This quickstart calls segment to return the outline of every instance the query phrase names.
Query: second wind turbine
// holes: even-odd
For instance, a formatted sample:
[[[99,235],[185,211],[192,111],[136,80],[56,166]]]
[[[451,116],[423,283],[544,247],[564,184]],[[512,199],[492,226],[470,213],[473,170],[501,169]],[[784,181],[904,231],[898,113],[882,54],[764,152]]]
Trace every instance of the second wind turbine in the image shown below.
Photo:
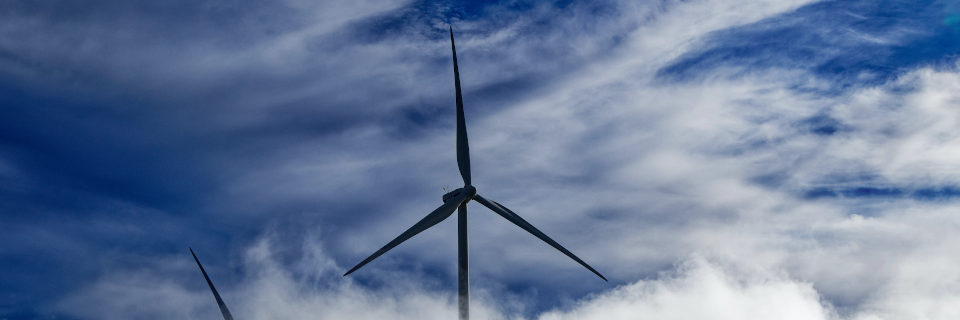
[[[588,269],[603,279],[607,281],[600,273],[522,218],[510,210],[496,202],[484,198],[477,193],[477,189],[471,184],[471,177],[469,151],[455,46],[451,27],[450,32],[455,80],[457,128],[456,134],[457,142],[457,160],[460,173],[464,182],[464,187],[452,191],[442,196],[444,204],[429,214],[417,223],[347,272],[344,276],[348,275],[405,241],[451,216],[453,212],[459,208],[458,217],[458,287],[459,319],[464,320],[469,319],[469,279],[467,233],[467,202],[474,200],[547,243]]]

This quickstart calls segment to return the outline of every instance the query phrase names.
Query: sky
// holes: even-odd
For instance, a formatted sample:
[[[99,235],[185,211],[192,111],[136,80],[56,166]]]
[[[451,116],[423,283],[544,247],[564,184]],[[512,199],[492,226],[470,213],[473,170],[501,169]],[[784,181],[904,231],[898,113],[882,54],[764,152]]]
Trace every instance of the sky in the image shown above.
[[[959,1],[664,0],[618,1],[206,1],[17,0],[0,2],[0,319],[220,319],[219,310],[187,248],[195,251],[236,319],[453,319],[456,315],[456,217],[423,232],[347,277],[341,275],[439,206],[444,192],[463,185],[456,165],[454,91],[448,26],[456,35],[474,184],[484,197],[506,205],[610,279],[607,283],[559,252],[474,202],[470,202],[471,316],[475,319],[850,319],[955,319],[960,316],[960,11]]]

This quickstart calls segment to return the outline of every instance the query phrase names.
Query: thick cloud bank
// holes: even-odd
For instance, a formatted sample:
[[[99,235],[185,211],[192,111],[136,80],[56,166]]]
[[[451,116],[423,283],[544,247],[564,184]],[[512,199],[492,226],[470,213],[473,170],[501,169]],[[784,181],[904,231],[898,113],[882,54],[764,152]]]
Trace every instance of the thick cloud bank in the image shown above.
[[[272,241],[264,240],[245,253],[244,264],[247,275],[239,287],[222,291],[236,318],[249,319],[447,319],[456,318],[456,304],[450,294],[428,289],[407,274],[394,274],[393,283],[377,290],[366,288],[338,275],[343,269],[335,266],[314,244],[305,247],[305,253],[299,269],[289,270],[280,267],[272,254]],[[581,319],[629,319],[646,318],[669,319],[823,319],[834,318],[829,307],[824,307],[810,284],[777,277],[763,277],[734,271],[700,257],[694,257],[682,263],[674,273],[661,275],[658,279],[628,284],[586,299],[571,306],[569,310],[551,311],[539,316],[540,320]],[[125,274],[106,277],[77,297],[59,305],[67,314],[81,318],[122,319],[216,318],[218,311],[211,295],[202,288],[186,288],[181,283],[200,278],[196,271],[189,278],[174,282],[167,276],[143,274]],[[472,304],[472,319],[516,319],[515,315],[504,314],[501,310],[491,309],[483,299]],[[188,264],[172,267],[190,269]]]
[[[386,287],[374,291],[357,285],[350,279],[341,277],[343,269],[337,267],[314,243],[304,246],[301,259],[297,261],[299,268],[289,269],[282,267],[275,256],[275,242],[265,238],[245,253],[243,263],[245,274],[242,284],[234,288],[220,287],[219,291],[237,319],[447,319],[456,317],[456,307],[448,295],[425,289],[422,284],[405,277],[397,277]],[[195,281],[199,275],[195,265],[177,264],[169,267],[177,273],[161,275],[157,274],[131,273],[107,276],[75,297],[64,302],[58,307],[66,314],[81,318],[104,319],[169,319],[173,318],[202,319],[221,317],[208,288],[183,285]],[[476,306],[477,317],[485,317],[486,311],[479,302]]]
[[[758,278],[747,275],[732,275],[716,264],[712,264],[701,258],[694,258],[687,261],[673,274],[658,280],[642,281],[599,294],[575,305],[572,310],[548,312],[538,318],[542,320],[581,319],[770,319],[813,320],[836,318],[828,306],[823,306],[819,297],[810,284],[779,278]]]

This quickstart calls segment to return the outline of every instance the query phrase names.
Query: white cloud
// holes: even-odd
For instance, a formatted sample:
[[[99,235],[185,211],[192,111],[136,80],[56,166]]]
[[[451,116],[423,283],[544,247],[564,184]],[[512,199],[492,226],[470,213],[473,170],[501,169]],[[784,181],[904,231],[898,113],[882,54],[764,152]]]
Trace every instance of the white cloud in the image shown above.
[[[796,70],[769,70],[735,78],[723,69],[697,83],[659,83],[655,71],[696,45],[711,32],[760,20],[811,2],[797,1],[691,1],[636,7],[637,25],[620,49],[531,95],[515,98],[506,108],[480,113],[468,105],[474,175],[481,194],[509,206],[623,286],[610,289],[544,244],[487,212],[473,214],[472,245],[475,275],[494,284],[478,283],[477,291],[493,296],[505,293],[496,284],[524,279],[536,284],[584,282],[578,293],[593,292],[589,297],[538,316],[545,320],[576,318],[757,319],[950,319],[960,315],[960,260],[954,259],[960,226],[955,200],[922,201],[904,198],[804,198],[805,191],[817,188],[935,188],[960,184],[960,170],[956,170],[960,119],[960,74],[955,70],[917,69],[888,84],[829,96],[794,90],[797,83],[824,89],[831,84]],[[458,186],[451,131],[401,139],[388,129],[364,126],[276,152],[279,162],[234,177],[222,195],[223,207],[252,205],[257,208],[316,197],[362,199],[391,210],[345,232],[344,240],[333,241],[347,258],[370,253],[438,205],[441,185]],[[374,290],[335,275],[342,271],[317,241],[308,241],[307,257],[294,267],[275,261],[269,241],[250,248],[244,260],[247,275],[237,285],[223,290],[238,319],[454,318],[453,295],[419,281],[438,281],[435,277],[387,271],[371,264],[387,285]],[[104,278],[63,304],[70,314],[93,318],[217,317],[205,288],[162,280],[170,276],[123,272]],[[487,69],[461,63],[469,90],[533,70],[549,69],[524,56],[534,45],[508,45],[524,36],[516,30],[531,20],[521,19],[503,30],[462,42],[462,57],[474,53],[484,64],[503,56],[508,61]],[[448,221],[397,248],[392,254],[408,253],[426,265],[453,266],[452,230]],[[380,75],[365,65],[339,75],[354,82],[325,78],[296,90],[301,95],[345,91],[332,99],[363,101],[363,92],[344,89]],[[256,45],[249,54],[294,70],[282,57],[294,56],[314,31],[310,29]],[[344,50],[325,63],[340,65],[362,55],[384,66],[405,59],[388,48],[402,40]],[[428,93],[424,87],[451,88],[432,72],[424,82],[399,77],[398,99],[382,103],[391,107]],[[516,317],[496,299],[476,299],[474,319],[495,319]],[[833,135],[812,134],[803,122],[821,114],[841,123]],[[399,51],[421,52],[446,49],[445,40],[435,43],[409,42]],[[428,180],[436,185],[434,203],[422,203],[418,189],[409,185]],[[408,74],[426,67],[399,64],[385,74]],[[261,113],[247,113],[244,121],[257,122]],[[268,95],[250,104],[259,106],[277,96]],[[589,36],[572,45],[595,46]],[[506,53],[480,52],[500,45]],[[597,53],[581,49],[577,54],[589,56]]]
[[[380,276],[386,281],[384,288],[370,289],[338,275],[343,269],[336,267],[320,249],[319,243],[308,240],[298,263],[302,268],[287,269],[278,264],[273,242],[266,238],[247,250],[243,265],[246,275],[240,285],[232,287],[221,284],[219,289],[236,319],[451,319],[456,317],[454,294],[422,286],[420,276],[398,272]],[[548,312],[537,317],[542,320],[579,319],[768,319],[772,318],[813,320],[837,318],[828,305],[824,306],[811,284],[795,281],[780,275],[757,275],[695,255],[679,265],[675,272],[661,274],[659,279],[640,281],[596,294],[563,309]],[[58,309],[71,316],[96,319],[218,319],[218,310],[207,288],[202,285],[202,278],[187,256],[180,256],[165,275],[142,273],[110,273],[75,297],[61,304]],[[516,319],[520,317],[489,307],[482,297],[471,304],[471,318],[476,319]],[[214,282],[218,277],[217,273],[211,273]]]
[[[583,319],[727,319],[792,319],[801,320],[832,319],[837,318],[829,307],[821,304],[821,300],[810,284],[782,278],[763,278],[750,275],[745,278],[739,278],[728,273],[723,268],[700,257],[694,257],[681,265],[676,274],[656,280],[641,281],[599,294],[579,303],[570,310],[548,312],[537,319],[544,320]]]
[[[228,286],[219,281],[215,264],[200,257],[228,307],[236,319],[448,319],[456,318],[456,305],[452,295],[430,289],[424,285],[419,276],[397,272],[381,275],[386,285],[376,290],[363,287],[340,275],[344,270],[338,267],[322,252],[318,243],[308,239],[299,255],[298,266],[292,269],[281,266],[276,245],[269,235],[246,250],[243,260],[243,268],[247,272],[238,286]],[[203,281],[201,274],[188,255],[181,255],[165,264],[165,270],[130,272],[121,271],[108,273],[95,283],[59,305],[57,309],[70,316],[93,319],[221,319],[217,305]],[[499,319],[498,315],[479,300],[471,305],[472,313],[479,319]]]

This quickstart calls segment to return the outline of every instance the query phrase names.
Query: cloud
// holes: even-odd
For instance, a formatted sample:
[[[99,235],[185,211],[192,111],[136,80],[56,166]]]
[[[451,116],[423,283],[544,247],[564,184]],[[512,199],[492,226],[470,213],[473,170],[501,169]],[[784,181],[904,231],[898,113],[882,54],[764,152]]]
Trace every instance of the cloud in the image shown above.
[[[341,277],[343,271],[323,252],[319,243],[310,240],[305,241],[294,268],[287,268],[279,260],[275,239],[267,235],[245,251],[242,268],[246,271],[242,282],[236,286],[225,286],[216,273],[210,272],[231,312],[239,319],[448,319],[456,316],[456,305],[449,295],[444,295],[424,285],[416,275],[400,273],[380,275],[391,280],[384,287],[374,290],[356,284],[352,279]],[[108,273],[96,282],[60,304],[57,309],[71,317],[102,319],[128,319],[132,317],[147,319],[191,318],[220,318],[216,304],[207,287],[195,285],[204,282],[195,265],[188,259],[174,259],[162,273],[121,271]],[[482,302],[472,305],[477,318],[492,319],[490,312]],[[209,269],[218,270],[215,265],[206,260]]]
[[[683,263],[673,275],[668,275],[656,280],[641,281],[599,294],[579,303],[569,310],[549,312],[537,318],[542,320],[583,319],[743,319],[832,319],[837,318],[828,305],[826,307],[810,284],[781,278],[766,279],[749,276],[745,279],[730,274],[721,267],[698,256]]]
[[[719,31],[705,39],[703,45],[690,51],[658,72],[659,76],[669,79],[706,77],[715,70],[733,69],[741,73],[751,73],[757,70],[795,68],[807,71],[817,76],[835,81],[829,90],[838,90],[850,86],[879,85],[919,67],[936,66],[952,63],[957,44],[957,30],[940,23],[956,5],[948,1],[928,1],[914,2],[822,1],[802,7],[795,11]],[[906,11],[904,5],[913,6]]]
[[[343,269],[338,267],[321,251],[319,243],[308,241],[304,246],[298,268],[290,269],[282,267],[275,258],[275,243],[268,238],[264,238],[246,251],[243,266],[246,275],[240,285],[233,288],[221,285],[220,290],[235,316],[244,319],[443,319],[455,317],[456,307],[451,294],[424,285],[416,274],[396,273],[380,276],[390,280],[384,287],[375,290],[356,284],[352,279],[339,276]],[[653,317],[671,319],[764,319],[772,317],[791,319],[828,319],[832,314],[829,307],[823,306],[809,283],[796,282],[780,277],[766,278],[746,273],[729,272],[725,267],[695,255],[680,265],[675,273],[661,275],[660,279],[635,282],[585,299],[565,310],[554,310],[541,315],[537,319],[612,319]],[[180,276],[132,272],[111,273],[58,307],[67,315],[80,318],[123,319],[134,317],[148,319],[217,317],[216,305],[205,287],[183,284],[187,282],[203,283],[188,259],[177,259],[166,271]],[[509,319],[517,317],[489,307],[481,297],[471,305],[472,317],[478,319]]]
[[[471,255],[478,318],[616,317],[614,310],[653,317],[702,317],[706,309],[723,311],[717,317],[781,317],[848,319],[949,318],[956,315],[957,281],[955,202],[960,185],[954,169],[959,74],[950,57],[951,43],[915,56],[896,55],[945,39],[953,29],[928,26],[938,7],[802,1],[663,1],[635,2],[496,4],[475,7],[444,3],[314,3],[173,5],[171,10],[102,4],[70,13],[26,4],[0,23],[0,100],[7,107],[0,119],[0,195],[2,255],[3,287],[22,288],[30,295],[7,294],[32,307],[58,305],[59,312],[82,318],[217,318],[216,310],[184,248],[197,248],[239,318],[382,317],[453,317],[454,229],[449,221],[421,234],[344,280],[338,274],[403,231],[439,204],[443,186],[460,186],[453,149],[452,89],[446,24],[456,28],[476,184],[481,194],[511,208],[613,280],[610,285],[487,210],[471,204]],[[51,279],[60,293],[18,279]],[[895,63],[895,73],[871,67],[877,61]]]

